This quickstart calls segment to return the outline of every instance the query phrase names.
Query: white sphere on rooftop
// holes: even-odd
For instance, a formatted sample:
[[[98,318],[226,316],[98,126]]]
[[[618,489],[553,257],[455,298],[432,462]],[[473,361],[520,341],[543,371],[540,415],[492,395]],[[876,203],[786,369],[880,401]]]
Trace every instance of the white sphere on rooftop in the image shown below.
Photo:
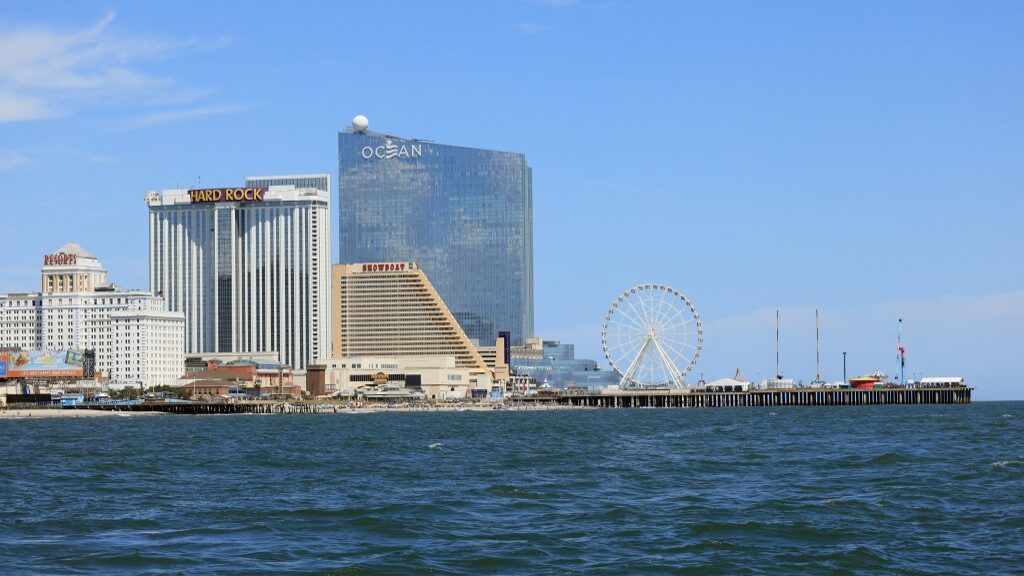
[[[367,130],[369,122],[365,115],[358,115],[353,118],[352,122],[352,126],[355,131],[361,133],[365,132]]]

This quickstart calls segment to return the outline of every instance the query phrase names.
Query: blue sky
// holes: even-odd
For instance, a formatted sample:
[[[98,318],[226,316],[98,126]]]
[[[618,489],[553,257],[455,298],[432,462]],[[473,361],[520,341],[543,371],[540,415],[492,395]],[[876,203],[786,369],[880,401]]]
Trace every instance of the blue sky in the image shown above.
[[[897,318],[904,318],[909,372],[967,376],[981,399],[1024,398],[1024,105],[1024,2],[866,2],[604,2],[572,1],[295,3],[287,9],[270,2],[4,2],[0,13],[0,237],[5,255],[0,292],[36,289],[42,255],[73,239],[96,253],[123,287],[147,288],[147,213],[142,199],[146,191],[180,186],[237,184],[248,174],[336,171],[336,134],[358,112],[369,116],[372,129],[448,143],[524,152],[534,170],[537,328],[540,335],[574,342],[581,355],[600,356],[600,322],[610,302],[633,283],[662,282],[682,290],[696,303],[705,322],[705,353],[696,369],[711,380],[740,368],[750,377],[774,372],[774,309],[783,309],[783,373],[808,380],[814,377],[814,307],[821,309],[825,377],[842,378],[841,351],[848,351],[849,374],[894,369]]]

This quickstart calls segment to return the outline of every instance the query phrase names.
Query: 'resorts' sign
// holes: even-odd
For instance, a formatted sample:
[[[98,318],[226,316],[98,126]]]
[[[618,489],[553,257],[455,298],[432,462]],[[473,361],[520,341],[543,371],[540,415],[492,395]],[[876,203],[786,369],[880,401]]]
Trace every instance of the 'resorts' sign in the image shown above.
[[[77,264],[77,255],[61,252],[56,254],[44,255],[44,266],[73,266]]]

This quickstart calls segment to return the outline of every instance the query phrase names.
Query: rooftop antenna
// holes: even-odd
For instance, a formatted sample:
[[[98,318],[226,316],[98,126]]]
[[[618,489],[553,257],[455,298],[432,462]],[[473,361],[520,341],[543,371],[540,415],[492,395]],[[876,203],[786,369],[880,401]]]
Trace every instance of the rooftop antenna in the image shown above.
[[[783,378],[781,371],[780,362],[780,314],[778,308],[776,314],[776,380],[782,380]]]

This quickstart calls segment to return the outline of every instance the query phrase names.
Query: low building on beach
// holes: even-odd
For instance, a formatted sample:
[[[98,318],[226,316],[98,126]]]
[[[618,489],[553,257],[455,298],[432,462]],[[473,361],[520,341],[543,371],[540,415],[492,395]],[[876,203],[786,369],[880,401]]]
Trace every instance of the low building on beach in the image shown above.
[[[307,373],[307,385],[309,393],[314,396],[361,397],[369,399],[452,401],[471,397],[474,389],[485,389],[489,392],[493,382],[489,375],[472,368],[460,366],[456,358],[451,356],[401,356],[395,357],[365,356],[334,358],[309,366]]]

